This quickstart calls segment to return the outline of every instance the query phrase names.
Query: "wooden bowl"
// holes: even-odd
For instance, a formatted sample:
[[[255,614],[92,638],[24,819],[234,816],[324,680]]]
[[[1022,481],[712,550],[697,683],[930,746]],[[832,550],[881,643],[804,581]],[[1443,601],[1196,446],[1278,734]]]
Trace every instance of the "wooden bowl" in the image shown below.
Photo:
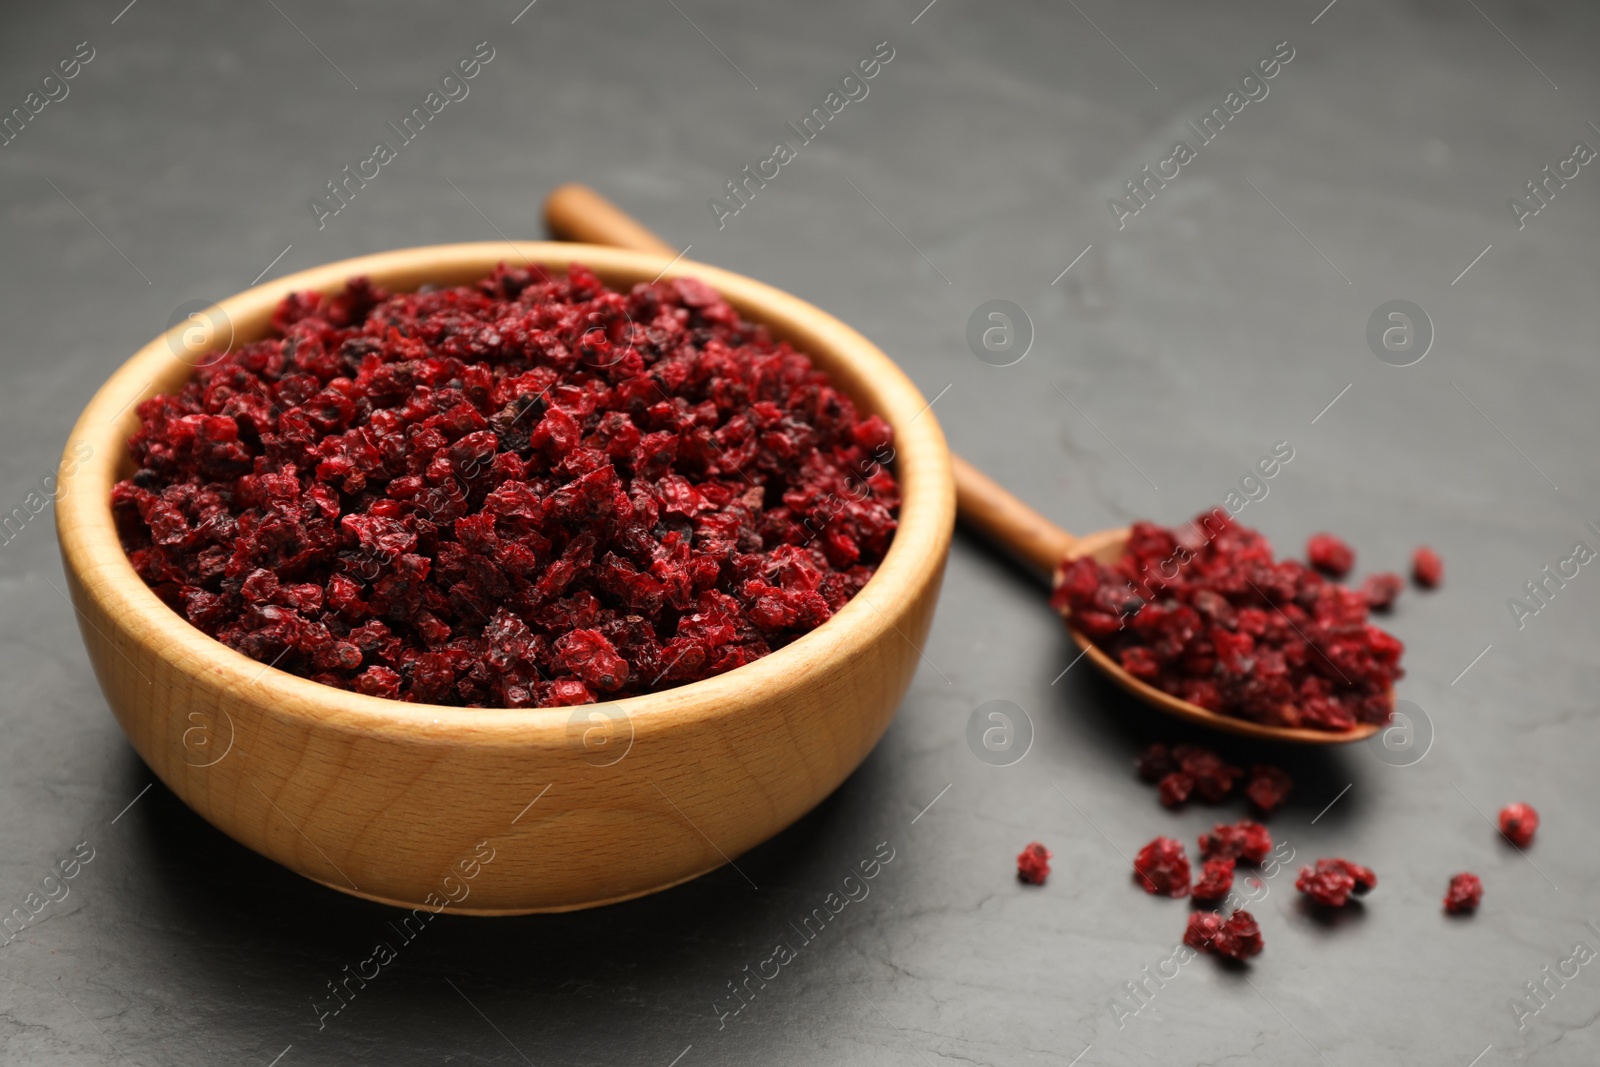
[[[777,833],[819,803],[857,767],[883,733],[913,676],[931,622],[954,523],[955,501],[947,448],[936,420],[914,385],[877,347],[831,315],[760,282],[706,265],[579,243],[517,242],[413,248],[348,260],[288,276],[222,301],[206,316],[241,343],[264,336],[274,306],[291,290],[335,291],[356,274],[396,291],[473,282],[501,263],[588,264],[612,287],[691,274],[713,286],[742,314],[805,351],[862,410],[878,414],[893,426],[903,500],[899,529],[876,576],[826,624],[764,658],[717,677],[663,692],[570,709],[467,709],[404,703],[338,690],[265,666],[213,640],[166,606],[134,572],[118,541],[109,502],[112,484],[133,469],[124,443],[137,426],[137,402],[179,389],[191,374],[195,322],[182,323],[142,348],[94,395],[67,443],[55,515],[65,571],[89,656],[109,705],[142,759],[184,802],[233,839],[317,882],[377,902],[474,914],[511,914],[595,906],[657,891],[712,871]]]

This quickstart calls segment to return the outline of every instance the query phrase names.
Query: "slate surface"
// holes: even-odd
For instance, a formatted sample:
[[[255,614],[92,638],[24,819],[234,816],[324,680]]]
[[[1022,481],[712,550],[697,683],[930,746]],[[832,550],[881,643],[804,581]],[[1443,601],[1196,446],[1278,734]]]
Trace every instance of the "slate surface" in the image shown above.
[[[1295,457],[1240,514],[1291,551],[1319,528],[1348,534],[1364,570],[1401,569],[1415,544],[1435,544],[1449,569],[1442,591],[1405,594],[1390,625],[1410,646],[1402,692],[1431,727],[1432,747],[1380,758],[1370,747],[1288,757],[1298,792],[1271,827],[1302,859],[1345,853],[1376,868],[1383,882],[1363,909],[1319,923],[1280,874],[1256,907],[1269,947],[1246,972],[1197,959],[1135,1000],[1123,989],[1170,956],[1189,906],[1139,893],[1124,859],[1157,832],[1189,839],[1225,811],[1164,812],[1128,768],[1144,740],[1178,736],[1072,661],[1071,645],[1027,577],[965,536],[957,541],[925,664],[884,742],[839,792],[793,829],[739,861],[759,890],[728,868],[649,900],[559,918],[439,919],[321,1030],[312,1005],[327,980],[369,955],[393,914],[302,881],[223,838],[156,784],[110,718],[81,649],[45,512],[0,544],[4,746],[0,747],[0,911],[20,906],[76,844],[94,852],[61,899],[0,947],[0,1061],[22,1064],[404,1063],[673,1064],[1588,1064],[1599,1060],[1600,964],[1566,963],[1578,942],[1600,949],[1595,766],[1599,578],[1586,566],[1521,626],[1506,602],[1582,541],[1599,548],[1600,478],[1594,465],[1597,173],[1584,165],[1521,230],[1507,199],[1600,137],[1594,6],[1540,2],[975,3],[653,4],[312,5],[299,0],[231,6],[118,0],[108,5],[8,5],[0,17],[0,108],[13,109],[85,40],[94,56],[0,153],[1,511],[25,505],[95,386],[188,301],[215,299],[291,269],[396,246],[539,235],[538,200],[559,181],[588,180],[695,257],[764,279],[834,312],[880,343],[920,384],[955,447],[1072,529],[1088,532],[1144,515],[1175,523],[1224,498],[1258,457],[1287,440]],[[470,87],[320,230],[309,203],[483,41],[494,55]],[[894,59],[721,229],[707,203],[886,40]],[[728,989],[882,841],[895,852],[878,879],[736,1016]],[[1424,307],[1437,336],[1421,363],[1397,369],[1368,350],[1367,319],[1394,298]],[[1036,337],[1021,363],[991,367],[967,348],[967,318],[991,298],[1024,307]],[[1026,708],[1035,740],[1016,765],[985,765],[964,740],[972,709],[994,699]],[[1294,56],[1209,144],[1190,130],[1282,41]],[[1108,200],[1182,138],[1196,155],[1120,228]],[[1546,823],[1526,858],[1499,841],[1486,818],[1513,798],[1536,803]],[[1451,922],[1438,909],[1447,877],[1478,870],[1489,890],[1476,919]],[[1016,884],[1011,857],[1035,837],[1055,849],[1055,875],[1042,890]]]

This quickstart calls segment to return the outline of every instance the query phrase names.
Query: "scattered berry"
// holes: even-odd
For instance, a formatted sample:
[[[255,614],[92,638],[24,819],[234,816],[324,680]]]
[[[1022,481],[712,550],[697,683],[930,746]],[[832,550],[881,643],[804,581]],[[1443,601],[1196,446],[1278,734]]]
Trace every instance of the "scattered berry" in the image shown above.
[[[477,707],[562,706],[651,692],[726,672],[792,642],[839,611],[873,574],[895,530],[900,491],[888,469],[892,431],[878,416],[863,417],[805,356],[749,322],[705,284],[684,277],[611,292],[591,270],[575,264],[563,274],[505,266],[473,285],[394,295],[358,278],[336,295],[293,293],[275,310],[270,338],[211,355],[180,392],[143,401],[129,447],[134,472],[111,491],[120,538],[136,572],[163,600],[201,630],[246,655],[321,683],[399,700]]]
[[[1150,783],[1156,783],[1174,770],[1175,765],[1167,745],[1160,743],[1153,743],[1140,753],[1135,762],[1136,771],[1141,779]]]
[[[1232,824],[1216,823],[1211,832],[1201,834],[1198,841],[1202,859],[1241,859],[1248,863],[1259,865],[1263,862],[1272,848],[1271,832],[1263,825],[1252,820],[1244,819]]]
[[[1209,710],[1268,725],[1346,732],[1358,723],[1384,724],[1391,718],[1393,685],[1401,676],[1402,642],[1368,622],[1369,604],[1363,594],[1327,580],[1317,571],[1293,560],[1274,560],[1271,546],[1258,532],[1237,524],[1221,507],[1175,530],[1140,521],[1132,526],[1122,557],[1108,567],[1087,556],[1065,563],[1051,601],[1073,627],[1150,685]],[[1203,799],[1232,786],[1216,775],[1204,787],[1192,769],[1179,766],[1197,779],[1196,791]]]
[[[1017,868],[1018,878],[1023,882],[1034,885],[1043,885],[1050,873],[1049,861],[1052,855],[1051,851],[1038,842],[1031,842],[1017,855]]]
[[[1292,790],[1292,780],[1286,772],[1275,766],[1255,763],[1252,768],[1250,780],[1246,788],[1246,794],[1254,805],[1264,814],[1268,814],[1280,807]]]
[[[1295,888],[1305,893],[1317,904],[1332,907],[1344,906],[1352,893],[1363,894],[1377,885],[1376,874],[1368,868],[1336,858],[1317,860],[1314,868],[1302,867]]]
[[[1518,802],[1508,805],[1499,812],[1499,828],[1509,841],[1521,848],[1526,848],[1531,842],[1540,824],[1539,815],[1533,807],[1525,803]]]
[[[1180,898],[1187,895],[1190,889],[1190,864],[1181,844],[1176,840],[1165,837],[1157,837],[1141,849],[1135,857],[1134,864],[1137,880],[1148,893]]]
[[[1483,887],[1480,879],[1475,874],[1464,872],[1455,875],[1451,878],[1444,901],[1444,909],[1451,914],[1461,914],[1475,911],[1480,904],[1483,894]]]
[[[1413,557],[1413,578],[1419,586],[1426,588],[1435,588],[1442,582],[1443,566],[1441,558],[1429,547],[1423,546],[1416,550]]]
[[[1195,788],[1195,779],[1190,775],[1181,771],[1175,771],[1163,776],[1158,785],[1158,793],[1161,804],[1169,808],[1177,808],[1187,801]]]
[[[1296,882],[1296,888],[1307,895],[1317,904],[1333,907],[1341,906],[1346,903],[1355,886],[1355,879],[1344,867],[1335,861],[1319,860],[1315,867],[1303,867]]]
[[[1344,860],[1339,860],[1355,880],[1354,892],[1358,895],[1363,895],[1377,887],[1378,881],[1375,872],[1370,868]]]
[[[1189,914],[1183,939],[1185,944],[1201,952],[1212,952],[1215,939],[1223,924],[1223,918],[1215,912],[1207,911],[1199,911]]]
[[[1203,901],[1219,901],[1226,897],[1232,887],[1236,860],[1229,858],[1208,859],[1203,864],[1201,876],[1193,885],[1192,894],[1195,899]]]
[[[1208,803],[1220,803],[1232,790],[1235,780],[1244,774],[1241,769],[1226,763],[1216,752],[1203,746],[1185,744],[1176,746],[1173,750],[1173,756],[1178,762],[1182,772],[1193,778],[1195,793]]]
[[[1233,960],[1242,960],[1257,955],[1262,951],[1264,944],[1259,925],[1249,911],[1237,910],[1222,924],[1215,935],[1213,945],[1218,954]]]
[[[1369,608],[1376,610],[1389,610],[1403,589],[1403,581],[1400,576],[1391,572],[1384,572],[1367,576],[1360,587],[1360,593],[1365,599]]]
[[[1307,554],[1310,565],[1320,571],[1332,577],[1339,578],[1347,574],[1354,564],[1355,554],[1346,542],[1334,535],[1326,533],[1312,535],[1307,544]]]

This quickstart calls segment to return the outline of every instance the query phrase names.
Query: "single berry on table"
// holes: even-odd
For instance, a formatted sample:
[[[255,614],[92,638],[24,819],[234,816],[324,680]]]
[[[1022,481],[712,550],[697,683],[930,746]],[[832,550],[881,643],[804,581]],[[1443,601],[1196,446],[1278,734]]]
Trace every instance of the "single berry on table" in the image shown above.
[[[1155,838],[1138,852],[1134,861],[1135,875],[1138,882],[1148,893],[1180,898],[1189,894],[1191,873],[1189,861],[1181,844],[1175,840],[1164,836]]]
[[[1441,584],[1443,575],[1443,561],[1436,552],[1428,547],[1418,547],[1413,556],[1413,578],[1419,586],[1426,588],[1435,588]]]
[[[1227,958],[1240,961],[1258,954],[1262,951],[1264,944],[1259,925],[1249,911],[1237,910],[1221,926],[1215,935],[1214,944],[1215,952]]]
[[[1199,835],[1198,843],[1203,860],[1219,858],[1241,859],[1248,863],[1258,865],[1262,863],[1272,849],[1272,840],[1270,832],[1265,826],[1253,820],[1244,819],[1232,824],[1219,823],[1214,825],[1212,831]]]
[[[1444,909],[1451,914],[1462,914],[1475,911],[1481,902],[1483,891],[1482,881],[1475,874],[1464,872],[1455,875],[1451,878],[1444,901]]]
[[[1215,912],[1207,911],[1198,911],[1190,914],[1187,921],[1183,941],[1187,945],[1201,952],[1208,952],[1213,950],[1215,938],[1223,923],[1222,917]]]
[[[1185,744],[1176,746],[1173,750],[1173,757],[1177,760],[1182,771],[1194,780],[1194,791],[1203,800],[1209,803],[1219,803],[1232,791],[1234,783],[1243,773],[1240,768],[1227,763],[1214,751],[1203,746]]]
[[[1312,567],[1332,577],[1343,577],[1354,566],[1355,554],[1346,542],[1334,535],[1327,533],[1318,533],[1309,538],[1307,545],[1308,561]]]
[[[1225,898],[1232,887],[1236,860],[1229,858],[1218,858],[1204,861],[1200,878],[1193,883],[1192,894],[1196,900],[1207,901],[1219,901]]]
[[[1031,885],[1043,885],[1050,872],[1049,862],[1052,852],[1039,842],[1031,842],[1017,855],[1017,873],[1020,880]]]
[[[1346,905],[1352,893],[1363,894],[1377,885],[1376,874],[1368,868],[1342,859],[1318,859],[1314,867],[1302,867],[1295,888],[1308,895],[1316,904],[1333,907]]]
[[[1252,767],[1250,780],[1246,788],[1246,794],[1254,805],[1265,815],[1270,813],[1282,805],[1292,790],[1293,783],[1288,773],[1275,766],[1255,763]]]
[[[1400,575],[1390,572],[1371,574],[1365,578],[1360,587],[1360,592],[1372,610],[1385,610],[1390,609],[1404,587]]]
[[[1190,775],[1182,771],[1173,771],[1162,778],[1158,784],[1158,794],[1161,804],[1170,808],[1178,808],[1189,799],[1195,788],[1195,779]]]
[[[1517,802],[1504,807],[1499,814],[1499,828],[1505,837],[1520,848],[1525,848],[1531,843],[1540,823],[1539,815],[1532,806],[1521,802]]]

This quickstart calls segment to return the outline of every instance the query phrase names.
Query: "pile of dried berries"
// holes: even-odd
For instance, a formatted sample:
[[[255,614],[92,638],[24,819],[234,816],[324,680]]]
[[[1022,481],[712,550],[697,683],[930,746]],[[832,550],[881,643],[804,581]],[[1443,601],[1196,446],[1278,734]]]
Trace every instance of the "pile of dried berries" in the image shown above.
[[[1451,914],[1463,914],[1475,911],[1480,904],[1483,894],[1483,887],[1480,879],[1475,874],[1465,872],[1454,875],[1450,880],[1444,900],[1444,909]]]
[[[1327,580],[1315,570],[1293,560],[1274,560],[1271,545],[1257,532],[1235,523],[1219,508],[1174,531],[1144,521],[1133,524],[1123,556],[1109,568],[1086,556],[1064,564],[1051,604],[1068,615],[1071,625],[1114,657],[1132,676],[1201,707],[1266,725],[1344,731],[1360,723],[1386,723],[1390,718],[1393,685],[1401,676],[1402,642],[1368,622],[1368,597]],[[1335,552],[1324,563],[1340,563]]]
[[[1197,902],[1219,902],[1230,895],[1237,861],[1260,865],[1273,847],[1270,834],[1265,827],[1247,819],[1234,824],[1217,824],[1211,833],[1200,835],[1199,846],[1203,862],[1200,878],[1191,885],[1191,864],[1180,842],[1164,836],[1155,838],[1138,852],[1134,861],[1135,880],[1149,893],[1179,898],[1192,894]],[[1190,915],[1183,941],[1200,951],[1212,951],[1237,961],[1260,953],[1264,944],[1258,924],[1249,912],[1239,909],[1225,920],[1218,912],[1200,911]]]
[[[1017,857],[1017,868],[1018,878],[1023,882],[1034,885],[1043,885],[1050,872],[1049,862],[1052,852],[1039,842],[1029,842]]]
[[[1194,796],[1210,804],[1220,803],[1232,793],[1235,782],[1245,774],[1240,768],[1228,763],[1214,751],[1202,745],[1181,744],[1170,747],[1160,742],[1147,746],[1134,761],[1139,778],[1157,785],[1160,802],[1170,808],[1177,808]],[[1245,793],[1265,815],[1281,806],[1292,789],[1292,781],[1286,772],[1274,765],[1253,763]]]
[[[1363,895],[1377,886],[1377,877],[1371,869],[1342,859],[1317,859],[1315,867],[1303,867],[1295,884],[1297,888],[1317,904],[1329,907],[1340,907],[1347,903],[1352,893]]]
[[[569,705],[657,690],[724,672],[763,656],[821,624],[861,589],[883,557],[895,529],[899,487],[883,465],[892,456],[890,428],[876,416],[863,418],[804,356],[745,321],[706,285],[685,278],[612,292],[588,269],[575,265],[563,276],[503,267],[473,286],[392,295],[359,278],[333,298],[295,293],[276,310],[271,338],[213,358],[179,394],[146,400],[130,448],[137,471],[112,491],[120,535],[137,573],[196,627],[251,657],[325,684],[391,698],[441,704],[508,707]]]
[[[1525,848],[1530,844],[1539,825],[1539,815],[1532,806],[1520,801],[1507,806],[1500,811],[1498,819],[1500,829],[1507,839],[1520,848]]]

